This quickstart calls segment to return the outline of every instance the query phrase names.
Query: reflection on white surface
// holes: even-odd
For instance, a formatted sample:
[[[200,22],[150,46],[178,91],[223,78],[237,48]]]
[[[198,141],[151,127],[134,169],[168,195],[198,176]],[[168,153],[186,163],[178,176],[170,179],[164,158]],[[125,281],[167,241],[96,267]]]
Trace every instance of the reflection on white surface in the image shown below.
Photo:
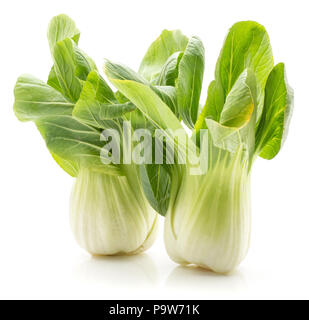
[[[136,287],[147,286],[155,286],[158,282],[158,271],[154,262],[150,256],[146,254],[140,254],[142,255],[130,256],[108,256],[102,257],[94,256],[90,257],[85,261],[75,268],[74,273],[75,277],[84,281],[97,283],[101,285],[125,287],[130,286]]]
[[[205,270],[204,269],[192,266],[178,266],[172,271],[168,277],[166,282],[166,286],[172,288],[185,288],[195,290],[207,291],[212,290],[216,291],[227,290],[236,291],[243,290],[247,290],[247,283],[243,273],[239,270],[227,275],[217,274],[213,272]]]

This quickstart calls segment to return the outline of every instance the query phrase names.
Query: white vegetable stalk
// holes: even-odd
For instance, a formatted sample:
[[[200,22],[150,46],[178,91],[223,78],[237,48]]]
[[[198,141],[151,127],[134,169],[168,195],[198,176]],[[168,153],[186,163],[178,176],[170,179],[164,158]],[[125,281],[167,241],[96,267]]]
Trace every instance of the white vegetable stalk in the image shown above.
[[[70,217],[72,229],[75,237],[79,245],[94,255],[111,255],[136,254],[146,250],[153,244],[157,232],[158,220],[156,212],[151,208],[146,199],[141,188],[135,170],[131,177],[123,176],[116,176],[103,174],[86,169],[81,169],[79,173],[73,190],[71,202],[71,213]]]
[[[226,273],[234,269],[245,257],[249,247],[251,223],[250,190],[250,175],[248,169],[248,163],[242,153],[238,152],[233,155],[226,151],[221,150],[215,162],[204,175],[194,176],[187,171],[182,184],[178,192],[174,205],[170,207],[165,224],[165,243],[168,254],[175,262],[185,265],[193,264],[220,273]]]

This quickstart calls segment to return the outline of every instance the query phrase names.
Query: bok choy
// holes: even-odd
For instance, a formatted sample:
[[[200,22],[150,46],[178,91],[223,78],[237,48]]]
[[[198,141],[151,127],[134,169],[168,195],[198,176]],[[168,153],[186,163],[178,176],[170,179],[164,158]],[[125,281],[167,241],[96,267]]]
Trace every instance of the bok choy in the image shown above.
[[[77,242],[90,253],[100,255],[133,254],[146,250],[154,241],[157,229],[158,213],[165,217],[165,244],[168,254],[175,262],[185,265],[195,265],[221,273],[229,272],[239,265],[246,255],[250,244],[251,220],[250,179],[253,163],[257,158],[272,159],[278,154],[286,138],[293,107],[293,91],[288,85],[284,63],[274,64],[269,37],[264,27],[253,21],[239,22],[232,26],[225,40],[216,65],[214,80],[209,84],[205,106],[200,104],[205,64],[205,51],[202,41],[196,36],[188,38],[178,30],[164,30],[148,49],[137,72],[122,64],[106,60],[103,71],[110,82],[118,91],[114,92],[99,72],[93,60],[78,47],[80,33],[71,19],[63,14],[52,19],[48,29],[48,38],[53,64],[47,83],[29,75],[22,75],[16,82],[14,111],[19,120],[35,122],[53,158],[67,173],[76,178],[71,201],[71,226]]]
[[[54,63],[46,83],[30,75],[24,75],[18,78],[14,92],[15,98],[14,111],[20,121],[34,121],[55,161],[69,174],[76,178],[71,201],[71,213],[70,217],[72,229],[77,242],[90,253],[97,255],[133,254],[143,251],[150,247],[155,239],[158,222],[157,214],[147,201],[139,177],[139,167],[134,164],[107,164],[103,161],[117,155],[104,151],[103,147],[108,143],[108,138],[102,134],[103,129],[114,129],[122,136],[122,123],[126,120],[132,119],[132,126],[146,125],[145,121],[140,121],[139,110],[129,102],[121,102],[99,73],[93,60],[78,47],[80,33],[71,19],[65,15],[58,15],[51,20],[48,30],[48,38],[50,49]]]
[[[199,103],[202,84],[204,64],[204,49],[199,39],[195,37],[191,38],[184,49],[169,57],[166,69],[172,68],[173,81],[168,82],[176,90],[176,105],[174,109],[170,108],[148,84],[114,71],[108,63],[105,68],[106,73],[110,80],[157,128],[168,130],[170,141],[177,142],[177,148],[187,150],[185,156],[190,158],[195,149],[200,158],[200,165],[196,171],[196,164],[168,163],[161,165],[169,174],[172,182],[169,190],[168,207],[165,222],[165,243],[168,254],[176,262],[186,265],[192,264],[224,274],[234,269],[245,257],[249,248],[251,225],[250,174],[254,160],[259,156],[265,159],[271,159],[275,157],[284,143],[292,112],[293,102],[293,92],[286,80],[285,66],[281,63],[274,66],[272,51],[268,35],[264,27],[254,21],[238,22],[231,28],[225,41],[216,66],[215,79],[209,86],[205,107],[201,109]],[[181,119],[191,130],[191,135],[181,139],[170,130],[182,130]],[[153,45],[148,56],[161,56],[157,45]],[[146,73],[149,80],[159,81],[163,76],[152,76]],[[154,70],[142,67],[143,71]],[[161,50],[165,53],[166,49],[162,46]],[[159,202],[162,197],[158,191]],[[147,195],[148,188],[144,188]]]

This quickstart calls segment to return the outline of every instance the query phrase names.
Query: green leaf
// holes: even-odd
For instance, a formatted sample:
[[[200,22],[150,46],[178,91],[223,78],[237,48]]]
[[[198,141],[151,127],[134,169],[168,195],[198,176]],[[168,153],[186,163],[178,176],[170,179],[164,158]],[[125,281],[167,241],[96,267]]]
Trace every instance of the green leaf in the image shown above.
[[[169,86],[150,86],[151,89],[161,98],[163,102],[165,102],[167,106],[171,109],[174,114],[177,114],[177,98],[176,91],[175,87]]]
[[[163,129],[180,130],[184,130],[179,121],[173,113],[169,108],[160,98],[153,90],[146,85],[134,81],[126,80],[122,80],[114,79],[109,77],[109,79],[113,85],[125,95],[144,115],[147,118],[158,128]]]
[[[79,40],[80,35],[80,31],[77,28],[74,21],[69,17],[67,15],[61,14],[60,15],[53,17],[49,24],[47,34],[50,50],[53,55],[54,48],[57,42],[61,41],[68,38],[73,40],[77,45]]]
[[[255,137],[256,109],[257,111],[256,95],[256,81],[255,74],[250,70],[245,70],[240,76],[227,98],[221,116],[220,122],[210,119],[206,119],[206,123],[212,138],[214,145],[219,148],[232,152],[236,152],[240,146],[247,150],[251,160],[254,153]]]
[[[114,63],[108,60],[107,59],[104,66],[104,70],[107,76],[112,78],[124,80],[132,80],[139,83],[142,83],[148,86],[151,86],[147,80],[131,69],[121,64]],[[143,128],[147,129],[153,132],[155,128],[151,122],[147,120],[143,114],[139,109],[135,109],[135,111],[127,113],[124,117],[126,120],[131,121],[132,128],[135,130]],[[122,104],[128,103],[130,101],[122,92],[118,90],[115,94],[116,99]],[[175,100],[171,98],[168,94],[172,94],[167,92],[160,95],[171,103],[172,107]],[[164,90],[163,87],[158,88],[152,87],[152,89],[159,93]]]
[[[58,91],[63,94],[61,86],[59,82],[55,71],[55,67],[53,66],[51,69],[51,70],[48,77],[47,84]]]
[[[175,88],[164,86],[152,86],[144,79],[132,70],[122,65],[114,64],[107,60],[105,67],[106,74],[117,79],[110,79],[111,81],[121,93],[121,99],[125,96],[135,105],[136,100],[132,98],[131,94],[137,93],[142,101],[143,107],[147,107],[152,108],[154,112],[158,107],[157,102],[162,105],[162,110],[173,117],[176,122],[175,126],[179,125],[178,129],[182,129],[182,127],[169,108],[163,101],[167,101],[175,110],[176,98]],[[145,194],[150,203],[157,212],[163,215],[166,214],[169,202],[171,181],[168,172],[163,165],[158,165],[154,164],[140,166],[141,181],[144,189]],[[132,126],[134,129],[145,128],[152,130],[161,126],[155,123],[153,118],[150,119],[145,112],[145,108],[139,108],[125,117],[132,121]],[[123,90],[114,82],[116,81],[133,84],[131,88],[127,90]],[[141,86],[142,92],[135,91],[134,84]],[[151,103],[153,97],[156,101]],[[141,106],[138,101],[137,107]],[[151,125],[151,123],[156,124],[156,126]],[[147,93],[144,93],[144,88]]]
[[[64,159],[53,153],[51,153],[51,154],[53,158],[61,168],[73,177],[77,177],[79,170],[79,166],[76,162]]]
[[[65,15],[60,15],[53,18],[50,23],[48,30],[48,37],[50,48],[54,62],[54,65],[51,70],[48,79],[48,84],[60,92],[70,100],[75,103],[78,99],[82,88],[81,80],[85,81],[88,75],[91,70],[97,70],[96,66],[93,60],[80,49],[77,46],[80,35],[79,31],[76,27],[74,21]]]
[[[101,136],[100,132],[92,127],[82,123],[70,116],[62,116],[50,116],[42,118],[35,122],[44,139],[48,148],[52,154],[55,154],[66,160],[73,161],[83,167],[90,168],[94,170],[111,174],[120,174],[119,168],[114,164],[106,165],[101,162],[102,158],[108,158],[108,154],[104,153],[102,149],[104,145],[100,138]]]
[[[220,123],[226,126],[233,127],[241,127],[250,121],[253,112],[254,106],[254,98],[252,98],[256,96],[256,88],[255,77],[251,70],[246,69],[239,77],[232,89],[227,96],[226,101],[222,110],[220,118]]]
[[[288,84],[285,72],[285,67],[282,62],[274,67],[268,78],[265,90],[265,100],[263,114],[257,132],[256,151],[263,159],[272,159],[278,154],[285,140],[287,134],[290,121],[292,115],[294,94],[292,89]]]
[[[117,90],[114,95],[115,95],[115,96],[118,101],[118,102],[123,103],[125,103],[129,101],[121,92]]]
[[[14,91],[15,100],[14,107],[15,114],[20,121],[27,121],[31,120],[35,121],[42,117],[52,115],[71,115],[74,105],[63,97],[58,91],[36,78],[30,75],[22,75],[17,80]]]
[[[193,128],[196,122],[198,116],[200,96],[202,87],[204,68],[204,47],[200,39],[196,37],[192,37],[189,42],[186,48],[182,58],[179,64],[179,73],[176,82],[177,101],[179,114],[188,127]]]
[[[54,85],[61,88],[60,92],[70,100],[70,101],[75,102],[78,100],[82,89],[82,84],[81,80],[85,81],[88,75],[92,70],[96,70],[96,66],[75,44],[71,39],[66,39],[59,42],[55,45],[54,56],[54,72],[52,68],[52,73],[49,77],[49,81]],[[58,83],[55,79],[54,73],[58,81]]]
[[[177,118],[167,105],[166,105],[154,91],[146,85],[137,82],[126,80],[121,80],[109,78],[112,84],[128,98],[143,114],[154,126],[155,128],[164,130],[164,134],[167,139],[167,145],[176,149],[175,156],[179,157],[177,161],[183,161],[188,154],[197,151],[192,141],[187,136],[186,132]]]
[[[61,115],[71,116],[74,105],[66,100],[58,91],[36,78],[30,75],[24,75],[18,78],[14,91],[15,98],[14,109],[17,118],[22,121],[36,121],[45,117]],[[53,157],[60,167],[73,177],[77,175],[79,167],[76,162],[63,159],[58,155],[52,153]]]
[[[206,105],[205,106],[202,110],[200,115],[199,116],[195,125],[195,130],[198,135],[199,130],[201,129],[205,129],[207,128],[205,120],[206,115],[209,119],[217,119],[217,117],[219,122],[219,120],[221,112],[221,109],[225,102],[224,97],[223,90],[222,86],[219,85],[217,81],[213,80],[210,84],[208,88]],[[206,111],[210,111],[207,114]]]
[[[118,103],[113,93],[104,80],[95,70],[89,73],[87,80],[84,84],[80,98],[76,104],[72,115],[81,121],[90,125],[101,128],[107,128],[108,126],[105,120],[113,119],[121,117],[137,108],[131,102],[127,102],[122,104]]]
[[[97,70],[95,65],[90,58],[87,57],[76,45],[71,39],[67,38],[67,39],[57,42],[55,46],[53,55],[54,63],[54,70],[52,69],[52,73],[49,77],[49,81],[57,88],[61,88],[60,92],[71,101],[75,103],[79,98],[82,88],[82,84],[81,80],[85,81],[89,73],[93,70]],[[54,80],[56,75],[57,80],[58,81]]]
[[[16,84],[14,92],[15,98],[14,110],[18,118],[23,121],[33,120],[36,124],[46,142],[48,148],[59,165],[67,172],[71,175],[75,175],[80,166],[87,167],[93,167],[94,170],[105,171],[111,170],[112,174],[119,174],[119,168],[112,165],[103,165],[100,156],[106,156],[100,151],[104,144],[100,139],[100,132],[92,127],[82,123],[72,117],[73,104],[69,102],[57,91],[43,82],[31,76],[26,75],[19,78]]]
[[[82,85],[79,78],[77,77],[76,68],[77,68],[75,56],[75,46],[72,40],[67,38],[67,39],[60,41],[55,45],[53,59],[54,57],[54,69],[62,91],[66,98],[75,103],[79,98],[82,89]]]
[[[149,121],[140,110],[136,108],[133,112],[130,112],[125,115],[124,118],[126,121],[130,121],[131,125],[133,130],[144,129],[146,129],[153,133],[155,130],[156,129],[152,122]]]
[[[115,63],[111,61],[106,59],[105,61],[104,68],[105,73],[110,77],[121,80],[131,80],[136,82],[145,84],[150,85],[148,81],[142,76],[138,73],[123,64],[117,63]]]
[[[207,127],[211,135],[213,142],[214,145],[219,148],[222,149],[226,150],[233,153],[237,151],[240,145],[241,144],[245,144],[245,136],[241,135],[240,133],[240,129],[238,128],[225,126],[211,119],[206,119],[206,121]]]
[[[171,183],[171,179],[169,173],[165,170],[164,166],[160,165],[151,164],[149,165],[140,166],[140,172],[141,182],[146,196],[148,200],[151,205],[157,212],[163,216],[165,216],[167,212],[169,204]]]
[[[203,121],[206,117],[214,120],[219,121],[221,115],[222,109],[228,95],[241,73],[247,68],[251,69],[256,74],[257,84],[257,121],[259,121],[262,112],[264,99],[264,90],[268,76],[273,67],[273,62],[272,51],[268,35],[264,27],[255,22],[249,21],[237,23],[230,29],[217,62],[215,74],[215,82],[212,82],[208,91],[207,101],[198,121],[197,130],[205,126]]]
[[[139,83],[143,84],[151,88],[162,100],[164,102],[168,105],[170,109],[174,112],[176,111],[176,91],[174,87],[168,86],[156,86],[152,85],[145,79],[140,75],[128,67],[122,64],[113,63],[113,62],[106,60],[104,68],[105,72],[107,76],[115,79],[124,80],[130,80]]]
[[[93,70],[97,70],[96,64],[94,62],[89,56],[80,49],[74,45],[74,49],[75,69],[75,76],[79,78],[81,80],[86,81],[88,74]]]
[[[188,42],[188,38],[182,34],[180,30],[169,31],[164,29],[160,36],[152,43],[143,59],[139,69],[139,73],[146,79],[151,82],[155,81],[159,76],[164,65],[171,55],[175,53],[175,52],[184,51],[186,47]]]
[[[99,101],[104,104],[109,104],[118,103],[113,91],[112,90],[103,78],[97,71],[91,71],[88,76],[87,79],[88,85],[94,88],[95,90],[95,98]]]
[[[175,159],[174,154],[169,153],[172,150],[167,148],[167,144],[160,140],[153,137],[152,142],[152,164],[146,164],[140,166],[140,179],[146,196],[149,202],[156,211],[163,216],[165,216],[167,212],[169,205],[171,195],[172,179],[172,167],[167,164],[169,160]],[[156,164],[157,156],[161,158],[162,162],[161,164],[157,163]]]
[[[179,64],[183,56],[183,52],[175,52],[175,53],[171,55],[163,66],[160,74],[157,80],[157,85],[164,86],[175,86],[175,82],[178,77],[178,70]]]

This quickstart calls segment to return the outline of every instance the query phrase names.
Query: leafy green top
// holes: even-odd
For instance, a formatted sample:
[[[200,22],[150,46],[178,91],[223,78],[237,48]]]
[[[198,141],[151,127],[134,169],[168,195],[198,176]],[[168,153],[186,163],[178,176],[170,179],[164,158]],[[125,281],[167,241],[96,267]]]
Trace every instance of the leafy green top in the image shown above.
[[[174,142],[177,138],[177,145],[185,157],[200,147],[201,129],[207,129],[208,150],[221,150],[233,154],[240,148],[244,150],[250,164],[259,155],[266,159],[272,159],[279,151],[286,137],[293,106],[293,92],[287,82],[284,64],[274,65],[269,38],[264,27],[255,22],[247,21],[236,23],[229,31],[217,62],[214,80],[210,83],[205,107],[200,110],[200,99],[204,70],[204,47],[199,37],[188,38],[178,30],[164,30],[159,37],[152,43],[142,61],[138,73],[124,65],[106,61],[104,70],[109,80],[119,90],[115,93],[101,75],[92,59],[78,47],[80,33],[73,20],[64,14],[52,18],[48,28],[48,38],[51,55],[54,63],[46,83],[29,75],[24,75],[18,78],[14,92],[15,98],[14,111],[19,120],[35,122],[56,162],[70,175],[77,177],[80,167],[87,167],[99,172],[120,175],[127,174],[124,166],[116,164],[103,164],[101,160],[110,158],[111,153],[102,148],[106,142],[102,140],[101,133],[103,129],[116,129],[122,135],[121,123],[129,119],[133,128],[148,128],[152,133],[154,138],[156,128],[168,130],[168,139]],[[140,179],[149,202],[162,216],[166,213],[172,192],[172,186],[176,189],[181,184],[182,164],[170,165],[166,161],[162,164],[140,164]],[[192,130],[192,137],[198,137],[196,145],[188,136],[183,128],[181,121]],[[181,137],[173,135],[173,129],[184,133]],[[210,153],[209,162],[213,158]],[[166,153],[166,159],[170,156]]]

